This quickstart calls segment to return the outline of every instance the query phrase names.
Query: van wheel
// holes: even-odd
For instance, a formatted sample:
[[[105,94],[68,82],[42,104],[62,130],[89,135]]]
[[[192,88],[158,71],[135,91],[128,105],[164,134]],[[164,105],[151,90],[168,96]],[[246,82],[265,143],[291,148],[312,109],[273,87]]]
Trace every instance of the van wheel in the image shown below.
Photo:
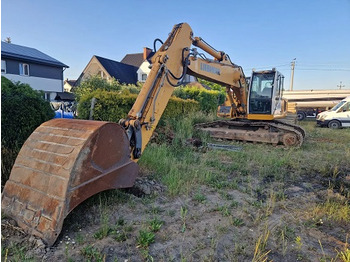
[[[305,113],[300,111],[301,112],[297,112],[297,117],[298,121],[303,121],[301,120],[305,119],[306,115]]]
[[[329,129],[330,128],[337,129],[341,127],[341,123],[339,121],[335,120],[331,120],[328,124]]]

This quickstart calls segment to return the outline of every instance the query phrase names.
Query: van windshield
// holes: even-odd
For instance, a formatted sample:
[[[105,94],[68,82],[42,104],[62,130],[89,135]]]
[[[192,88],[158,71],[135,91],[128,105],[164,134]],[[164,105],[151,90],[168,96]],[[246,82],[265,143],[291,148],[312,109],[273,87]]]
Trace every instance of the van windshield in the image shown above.
[[[336,111],[347,102],[345,101],[341,101],[341,102],[334,106],[330,111]]]

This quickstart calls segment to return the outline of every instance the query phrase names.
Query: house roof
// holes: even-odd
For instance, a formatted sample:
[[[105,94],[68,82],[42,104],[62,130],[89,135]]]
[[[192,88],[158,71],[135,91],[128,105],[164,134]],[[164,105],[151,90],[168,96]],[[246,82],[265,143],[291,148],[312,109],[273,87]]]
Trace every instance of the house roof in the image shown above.
[[[75,86],[73,85],[75,84],[77,80],[65,80],[65,83],[67,83],[71,86]]]
[[[112,77],[113,77],[121,83],[132,84],[136,84],[137,82],[137,75],[136,73],[138,69],[138,67],[131,65],[126,64],[98,56],[95,56],[104,68],[110,75]]]
[[[63,92],[56,92],[56,95],[55,100],[71,101],[74,101],[75,99],[74,95],[73,93]]]
[[[133,54],[129,54],[125,55],[125,57],[121,60],[121,64],[122,63],[138,67],[139,68],[144,61],[144,54],[142,53],[137,53]],[[150,58],[154,55],[154,52],[151,52],[146,59],[150,62]]]
[[[70,67],[57,60],[34,48],[23,46],[5,42],[1,41],[1,57],[7,58],[18,59],[23,60],[21,61],[33,62],[41,64],[49,65],[53,66],[69,68]]]

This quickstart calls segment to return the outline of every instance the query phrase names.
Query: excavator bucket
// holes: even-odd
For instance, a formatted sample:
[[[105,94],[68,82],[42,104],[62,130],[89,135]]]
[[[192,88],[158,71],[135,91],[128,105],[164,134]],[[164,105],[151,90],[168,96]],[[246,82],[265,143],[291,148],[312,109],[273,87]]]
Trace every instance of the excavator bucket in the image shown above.
[[[133,186],[138,173],[138,165],[130,159],[129,140],[123,128],[116,123],[67,119],[55,119],[44,123],[35,130],[27,140],[21,149],[13,167],[9,180],[5,184],[2,196],[2,208],[4,213],[16,220],[20,227],[30,234],[38,236],[44,240],[49,246],[53,245],[61,231],[64,219],[76,206],[94,194],[108,189],[125,188]]]

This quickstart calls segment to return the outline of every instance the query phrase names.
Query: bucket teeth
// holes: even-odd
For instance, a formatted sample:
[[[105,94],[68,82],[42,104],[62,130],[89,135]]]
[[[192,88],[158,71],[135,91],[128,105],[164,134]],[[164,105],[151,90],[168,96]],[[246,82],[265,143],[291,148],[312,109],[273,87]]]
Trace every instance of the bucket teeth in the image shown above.
[[[79,204],[94,194],[108,189],[125,188],[133,185],[138,173],[138,165],[130,159],[129,141],[123,128],[115,123],[67,119],[55,119],[44,123],[35,130],[27,140],[18,154],[9,179],[5,185],[2,196],[2,208],[4,213],[16,220],[20,227],[29,233],[40,237],[49,245],[53,245],[61,231],[65,217]]]

